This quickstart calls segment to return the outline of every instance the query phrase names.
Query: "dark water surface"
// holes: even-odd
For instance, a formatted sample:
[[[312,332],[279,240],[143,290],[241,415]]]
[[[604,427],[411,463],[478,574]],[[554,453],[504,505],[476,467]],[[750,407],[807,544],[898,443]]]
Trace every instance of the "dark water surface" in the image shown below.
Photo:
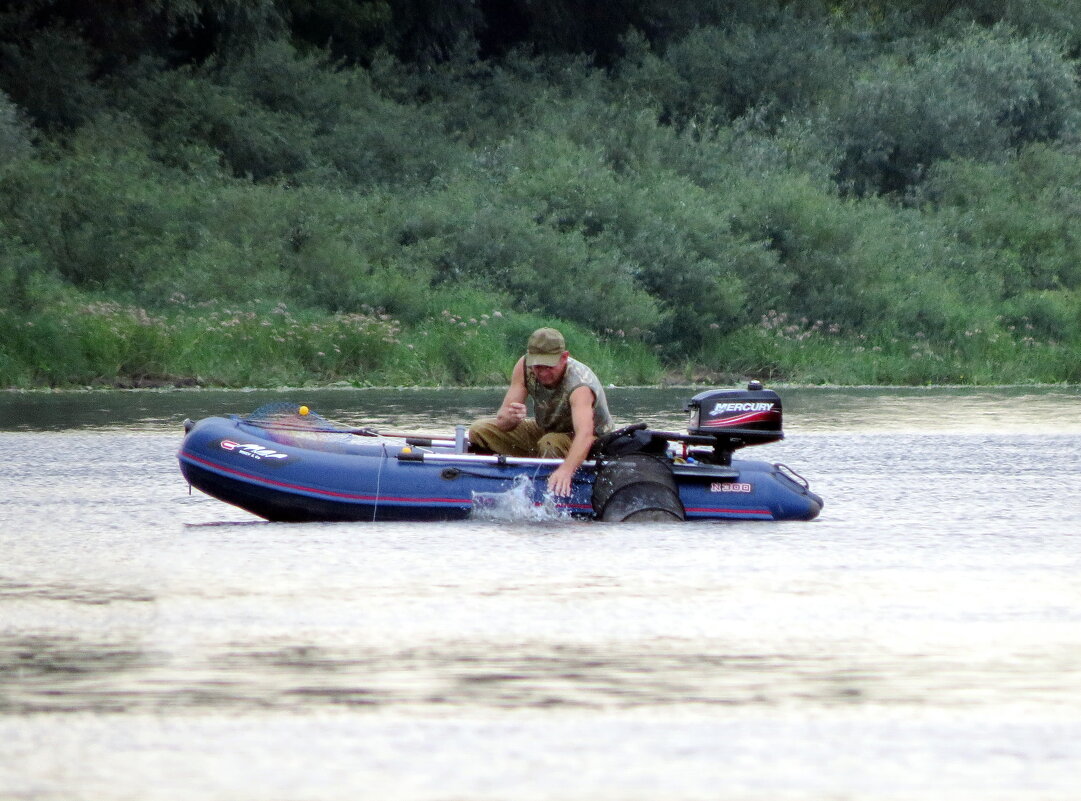
[[[300,401],[337,422],[439,432],[494,408],[497,390],[297,390],[286,392],[127,392],[0,395],[0,799],[227,799],[231,801],[327,799],[1078,799],[1081,773],[1081,392],[1073,388],[980,390],[784,390],[787,440],[745,454],[795,467],[827,501],[822,517],[811,523],[604,524],[494,521],[441,524],[269,524],[186,488],[175,463],[183,418],[251,410],[269,401]],[[618,420],[681,430],[688,389],[610,390]]]

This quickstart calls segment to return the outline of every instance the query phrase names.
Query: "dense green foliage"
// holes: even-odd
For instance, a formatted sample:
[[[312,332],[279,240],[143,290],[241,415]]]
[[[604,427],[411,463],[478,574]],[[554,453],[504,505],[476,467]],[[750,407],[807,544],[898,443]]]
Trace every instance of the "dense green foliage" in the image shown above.
[[[170,381],[260,385],[308,381],[407,384],[503,382],[530,329],[543,323],[564,326],[575,352],[617,384],[752,375],[808,383],[1081,382],[1081,83],[1081,12],[1068,0],[856,3],[618,0],[593,17],[568,0],[229,0],[162,0],[139,4],[28,0],[0,10],[0,386],[53,386]]]

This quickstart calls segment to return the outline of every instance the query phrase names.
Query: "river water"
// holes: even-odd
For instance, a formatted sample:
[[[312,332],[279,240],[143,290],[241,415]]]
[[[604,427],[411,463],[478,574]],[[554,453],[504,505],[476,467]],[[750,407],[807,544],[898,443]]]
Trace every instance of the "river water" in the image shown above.
[[[370,799],[578,800],[787,799],[1078,799],[1081,770],[1081,390],[1055,389],[784,390],[786,441],[745,451],[747,457],[784,462],[806,477],[827,505],[811,523],[605,524],[569,521],[476,521],[448,524],[270,524],[188,489],[175,465],[183,418],[252,410],[265,402],[294,400],[343,423],[439,432],[494,408],[499,391],[357,390],[114,392],[0,395],[0,799],[108,801]],[[610,390],[617,421],[681,430],[688,389]]]

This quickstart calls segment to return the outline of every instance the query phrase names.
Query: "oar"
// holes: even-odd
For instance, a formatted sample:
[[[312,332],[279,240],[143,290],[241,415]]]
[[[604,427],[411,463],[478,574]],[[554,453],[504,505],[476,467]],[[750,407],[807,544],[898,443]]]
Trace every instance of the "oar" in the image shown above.
[[[324,426],[314,426],[295,424],[279,421],[261,421],[246,419],[245,423],[259,427],[271,429],[302,432],[347,434],[359,436],[376,437],[386,437],[432,441],[452,441],[456,438],[451,435],[445,435],[378,431],[369,427],[349,428],[343,428]]]

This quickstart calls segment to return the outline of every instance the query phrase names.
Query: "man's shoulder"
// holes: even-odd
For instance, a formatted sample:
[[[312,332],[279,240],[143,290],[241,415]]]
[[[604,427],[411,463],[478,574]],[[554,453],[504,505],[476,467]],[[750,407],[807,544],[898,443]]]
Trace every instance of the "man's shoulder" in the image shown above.
[[[582,362],[570,357],[568,360],[568,365],[580,376],[584,378],[588,377],[589,378],[596,379],[597,377],[594,371],[589,366]]]

